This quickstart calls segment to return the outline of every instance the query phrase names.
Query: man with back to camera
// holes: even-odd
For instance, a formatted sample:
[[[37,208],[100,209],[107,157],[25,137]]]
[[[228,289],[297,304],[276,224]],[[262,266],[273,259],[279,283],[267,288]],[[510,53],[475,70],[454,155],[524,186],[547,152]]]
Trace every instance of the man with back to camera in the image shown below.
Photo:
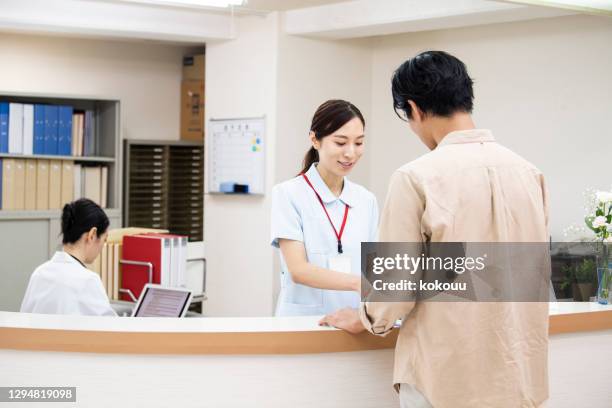
[[[497,143],[489,130],[475,128],[471,115],[473,107],[473,83],[463,63],[455,57],[442,51],[426,51],[403,63],[393,74],[392,89],[395,111],[404,115],[413,131],[431,151],[396,170],[392,176],[380,223],[379,238],[381,242],[548,242],[546,190],[541,172],[529,162]],[[396,320],[403,319],[396,346],[394,376],[394,384],[399,391],[400,405],[405,408],[432,407],[440,408],[483,407],[509,408],[542,406],[548,397],[548,303],[505,302],[491,303],[451,302],[366,302],[361,303],[359,310],[344,309],[323,318],[321,322],[355,333],[365,330],[382,337],[391,331]]]

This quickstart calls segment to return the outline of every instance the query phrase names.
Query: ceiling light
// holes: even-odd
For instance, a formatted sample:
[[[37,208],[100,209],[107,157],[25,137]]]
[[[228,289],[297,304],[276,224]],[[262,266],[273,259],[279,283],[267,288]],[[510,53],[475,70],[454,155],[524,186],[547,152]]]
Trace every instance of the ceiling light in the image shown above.
[[[545,6],[573,10],[579,12],[594,14],[600,14],[612,16],[612,1],[608,0],[503,0],[506,2],[522,4],[532,6]]]
[[[171,6],[202,8],[210,7],[225,8],[232,6],[243,6],[247,1],[245,0],[121,0],[119,1],[154,5]]]

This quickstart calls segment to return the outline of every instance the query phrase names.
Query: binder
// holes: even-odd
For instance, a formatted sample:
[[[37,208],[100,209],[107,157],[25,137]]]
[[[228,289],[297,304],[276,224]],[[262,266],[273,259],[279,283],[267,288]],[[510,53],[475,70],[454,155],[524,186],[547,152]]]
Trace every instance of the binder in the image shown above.
[[[8,153],[8,147],[9,141],[8,137],[9,127],[9,102],[0,102],[0,153]]]
[[[60,160],[50,160],[49,165],[49,190],[48,192],[49,200],[48,209],[61,209],[61,193],[62,165]]]
[[[107,208],[108,178],[108,167],[106,166],[102,166],[101,169],[100,195],[100,204],[101,208]]]
[[[72,139],[72,124],[73,108],[70,106],[58,106],[58,155],[70,156],[72,152],[71,153]]]
[[[112,299],[114,289],[113,286],[114,279],[113,275],[114,271],[113,264],[114,248],[115,244],[111,243],[106,243],[105,245],[107,248],[106,256],[107,280],[107,286],[106,284],[107,292],[108,299]]]
[[[78,156],[83,156],[83,136],[84,128],[83,130],[84,122],[84,115],[83,113],[79,113],[74,115],[77,123],[76,128],[77,141],[75,142],[76,150],[75,155]]]
[[[83,190],[83,196],[90,199],[100,205],[100,196],[101,188],[100,190],[101,178],[101,171],[100,167],[91,167],[83,167],[84,171]]]
[[[120,274],[120,264],[119,262],[121,258],[122,254],[122,244],[116,242],[113,246],[113,294],[112,298],[115,300],[119,300],[119,291],[121,279]]]
[[[95,156],[97,152],[96,146],[95,131],[95,120],[94,113],[91,109],[84,112],[83,139],[83,156]]]
[[[9,137],[8,152],[14,154],[23,154],[23,104],[17,103],[9,103]]]
[[[49,160],[37,160],[37,173],[36,184],[37,188],[36,199],[36,210],[44,210],[49,209],[49,183],[50,179],[49,174]]]
[[[172,287],[176,286],[178,282],[178,278],[179,258],[178,254],[180,243],[179,239],[176,235],[164,234],[149,234],[149,235],[163,239],[166,239],[170,241],[170,275],[167,277],[162,276],[162,282],[165,281],[165,285]]]
[[[81,188],[82,184],[82,166],[79,164],[75,164],[73,167],[73,178],[74,176],[73,185],[73,199],[76,200],[82,197],[82,192]]]
[[[37,161],[34,159],[29,159],[25,161],[25,210],[36,210],[36,206],[37,180]]]
[[[73,156],[77,156],[78,131],[78,115],[79,114],[73,113],[72,117],[71,138],[71,155]]]
[[[14,169],[14,205],[13,209],[18,210],[25,210],[25,160],[16,159]]]
[[[153,283],[161,284],[167,286],[170,272],[170,240],[149,235],[134,235],[123,237],[123,259],[132,261],[151,262],[153,266]],[[122,288],[131,290],[135,297],[139,297],[143,287],[148,282],[148,272],[146,267],[142,266],[123,264],[121,267],[121,286]],[[122,300],[132,300],[127,294],[121,294]]]
[[[61,207],[62,209],[64,204],[71,202],[75,199],[74,196],[74,163],[71,161],[63,161],[62,164],[61,187]]]
[[[100,270],[101,280],[107,295],[108,295],[107,275],[108,275],[107,267],[108,255],[108,245],[104,244],[102,248],[101,252],[99,256],[100,262]]]
[[[45,151],[45,105],[39,104],[34,105],[34,110],[33,145],[33,154],[38,154],[42,155]]]
[[[82,155],[85,156],[89,156],[89,129],[88,127],[90,123],[90,111],[85,111],[83,115],[83,136]]]
[[[186,270],[186,265],[187,237],[173,234],[156,233],[148,234],[148,235],[171,240],[171,252],[170,256],[171,260],[171,270],[170,277],[167,284],[172,287],[178,287],[186,285],[181,275],[184,274],[184,270]],[[184,244],[184,255],[183,252],[183,239],[185,239]]]
[[[30,104],[23,104],[23,146],[22,153],[25,155],[33,155],[33,147],[34,137],[33,133],[34,123],[34,105]]]
[[[3,210],[11,210],[15,209],[14,198],[15,169],[15,159],[3,159],[2,165],[3,163],[2,186],[2,198]]]
[[[186,288],[187,286],[187,269],[188,247],[188,236],[181,236],[180,241],[179,264],[180,264],[178,280],[178,286]]]
[[[3,209],[2,204],[2,183],[3,185],[2,181],[3,167],[2,160],[0,157],[0,210],[2,210]]]
[[[58,136],[59,110],[57,106],[49,105],[45,105],[45,147],[44,154],[49,155],[58,155]]]

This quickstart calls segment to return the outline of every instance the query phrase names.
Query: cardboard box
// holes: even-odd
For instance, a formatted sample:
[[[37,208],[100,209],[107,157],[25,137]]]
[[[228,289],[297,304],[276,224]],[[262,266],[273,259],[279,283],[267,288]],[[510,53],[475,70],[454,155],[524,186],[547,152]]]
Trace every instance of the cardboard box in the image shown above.
[[[204,80],[205,64],[205,54],[189,56],[183,57],[183,69],[182,80]]]
[[[203,141],[204,133],[204,80],[183,80],[181,88],[181,129],[180,131],[181,139],[195,141]]]

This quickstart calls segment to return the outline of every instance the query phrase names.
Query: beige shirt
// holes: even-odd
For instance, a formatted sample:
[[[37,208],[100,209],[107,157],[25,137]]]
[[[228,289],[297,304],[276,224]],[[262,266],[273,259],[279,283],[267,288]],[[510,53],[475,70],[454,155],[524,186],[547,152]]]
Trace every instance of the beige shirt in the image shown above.
[[[388,334],[397,319],[403,319],[396,346],[394,376],[394,383],[413,383],[435,408],[488,407],[504,408],[539,407],[548,397],[548,303],[510,303],[430,302],[366,302],[361,304],[360,313],[362,322],[370,332],[380,335]],[[537,168],[511,151],[496,143],[489,130],[475,130],[450,132],[435,150],[403,166],[393,174],[381,219],[379,238],[383,242],[548,242],[546,191],[542,174]]]

